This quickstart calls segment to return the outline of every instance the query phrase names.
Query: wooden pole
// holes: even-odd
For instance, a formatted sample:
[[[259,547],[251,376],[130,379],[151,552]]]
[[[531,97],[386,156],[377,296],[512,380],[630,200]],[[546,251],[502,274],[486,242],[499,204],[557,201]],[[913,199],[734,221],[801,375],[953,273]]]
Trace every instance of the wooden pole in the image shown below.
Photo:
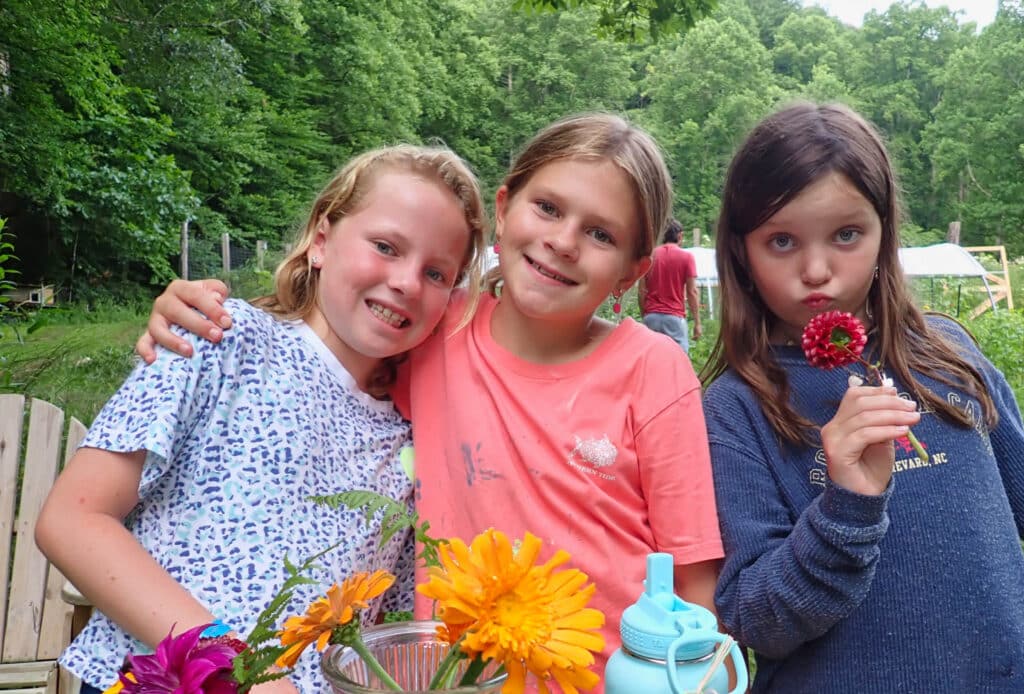
[[[229,273],[231,269],[230,246],[230,239],[229,234],[225,232],[222,235],[222,269],[225,274]]]
[[[179,273],[181,278],[185,280],[189,280],[189,224],[190,220],[186,218],[182,225],[180,246],[181,250],[180,255],[180,269]]]
[[[694,227],[692,230],[692,247],[699,247],[701,244],[701,229],[698,227]]]
[[[256,249],[257,269],[261,271],[264,269],[264,264],[267,245],[266,241],[262,240],[257,240],[256,245]]]
[[[946,238],[947,242],[959,245],[961,233],[961,221],[953,221],[949,223]]]

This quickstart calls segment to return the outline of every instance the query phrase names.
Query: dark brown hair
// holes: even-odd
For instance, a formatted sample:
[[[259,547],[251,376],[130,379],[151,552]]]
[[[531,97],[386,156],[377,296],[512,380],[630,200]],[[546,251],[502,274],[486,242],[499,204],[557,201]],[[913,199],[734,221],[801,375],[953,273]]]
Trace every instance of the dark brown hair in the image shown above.
[[[788,377],[772,356],[769,339],[777,319],[761,298],[750,275],[743,240],[814,182],[831,173],[841,174],[870,202],[881,221],[882,234],[877,264],[877,278],[870,288],[867,301],[880,341],[880,358],[887,369],[912,390],[916,399],[948,420],[964,426],[974,426],[969,415],[921,385],[912,374],[914,370],[979,398],[989,427],[995,426],[997,414],[979,373],[938,331],[929,330],[921,311],[914,304],[898,258],[900,213],[897,182],[881,136],[867,121],[843,104],[794,103],[764,119],[753,129],[733,159],[727,175],[716,235],[716,258],[721,296],[721,329],[709,359],[700,375],[706,386],[730,367],[754,390],[771,425],[782,438],[795,443],[811,441],[812,423],[790,408]]]

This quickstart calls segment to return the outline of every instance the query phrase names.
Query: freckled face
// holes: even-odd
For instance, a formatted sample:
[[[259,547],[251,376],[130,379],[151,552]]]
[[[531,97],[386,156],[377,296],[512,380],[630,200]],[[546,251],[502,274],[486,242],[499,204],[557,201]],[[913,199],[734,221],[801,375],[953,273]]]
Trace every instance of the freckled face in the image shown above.
[[[816,314],[829,310],[847,311],[865,320],[865,308],[879,253],[882,230],[881,220],[870,203],[844,175],[833,172],[810,185],[768,220],[744,238],[750,274],[762,299],[778,320],[772,340],[778,342],[799,338],[808,320]]]
[[[424,341],[443,316],[470,242],[470,229],[458,199],[443,184],[406,172],[382,172],[375,175],[370,189],[358,208],[329,226],[324,219],[308,254],[320,271],[318,308],[307,321],[354,375],[373,368],[380,359],[404,352]]]

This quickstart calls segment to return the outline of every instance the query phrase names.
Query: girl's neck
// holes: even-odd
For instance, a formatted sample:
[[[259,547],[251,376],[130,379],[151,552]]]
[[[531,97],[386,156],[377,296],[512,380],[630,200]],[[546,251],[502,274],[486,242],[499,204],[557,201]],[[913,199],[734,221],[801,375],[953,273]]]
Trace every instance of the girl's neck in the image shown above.
[[[590,354],[614,329],[614,325],[596,316],[590,316],[585,322],[575,323],[553,320],[533,319],[519,313],[508,299],[499,299],[491,316],[490,331],[492,339],[503,348],[524,361],[540,364],[559,364],[579,360]]]
[[[342,366],[351,376],[359,389],[364,392],[368,392],[371,376],[381,363],[381,359],[367,356],[354,350],[335,333],[326,319],[319,310],[314,310],[303,320],[336,358]]]

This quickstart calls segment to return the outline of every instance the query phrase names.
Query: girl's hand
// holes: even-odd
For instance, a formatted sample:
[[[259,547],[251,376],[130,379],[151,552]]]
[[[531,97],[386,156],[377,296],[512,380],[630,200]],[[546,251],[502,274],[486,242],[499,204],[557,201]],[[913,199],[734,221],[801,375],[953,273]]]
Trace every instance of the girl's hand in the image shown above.
[[[893,440],[906,434],[910,427],[921,419],[915,402],[899,397],[894,387],[853,386],[848,389],[841,402],[835,417],[822,428],[821,433],[829,477],[836,484],[850,491],[865,495],[879,495],[886,489],[891,478],[895,456]]]
[[[208,279],[194,281],[174,280],[155,301],[148,323],[147,330],[136,343],[136,351],[147,364],[151,364],[156,358],[155,346],[158,344],[185,357],[192,356],[192,344],[171,332],[171,325],[178,325],[195,334],[216,343],[222,338],[222,329],[231,328],[231,318],[222,305],[229,294],[227,286],[219,280]]]

